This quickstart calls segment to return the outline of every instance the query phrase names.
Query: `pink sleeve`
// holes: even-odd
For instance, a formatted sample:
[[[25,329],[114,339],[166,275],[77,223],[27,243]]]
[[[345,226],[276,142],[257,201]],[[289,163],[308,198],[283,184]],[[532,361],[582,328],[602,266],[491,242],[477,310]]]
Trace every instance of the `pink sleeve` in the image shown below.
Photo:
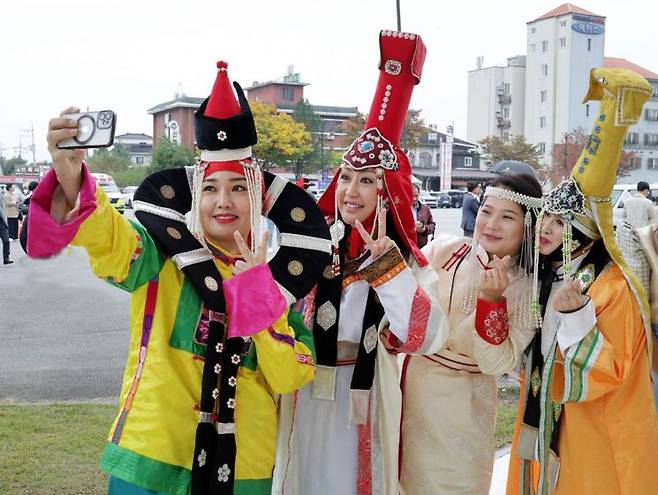
[[[230,337],[244,337],[253,335],[273,325],[275,321],[279,319],[286,309],[286,302],[267,264],[263,263],[249,269],[223,282],[223,290],[225,295],[228,320],[228,331]]]
[[[84,163],[82,170],[83,177],[77,209],[77,216],[63,224],[59,224],[50,214],[52,198],[59,184],[54,169],[50,170],[42,180],[34,192],[30,203],[28,219],[27,252],[30,257],[37,258],[47,258],[58,253],[72,241],[81,225],[97,207],[95,198],[96,182]]]

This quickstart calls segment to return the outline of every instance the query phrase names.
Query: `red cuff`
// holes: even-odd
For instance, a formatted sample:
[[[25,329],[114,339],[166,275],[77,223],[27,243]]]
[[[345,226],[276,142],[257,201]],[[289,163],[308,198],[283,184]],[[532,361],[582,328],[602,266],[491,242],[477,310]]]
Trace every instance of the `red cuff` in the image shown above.
[[[482,339],[491,344],[495,345],[499,345],[507,339],[509,334],[509,327],[506,298],[503,297],[499,302],[491,302],[478,298],[476,308],[475,327],[478,334]]]

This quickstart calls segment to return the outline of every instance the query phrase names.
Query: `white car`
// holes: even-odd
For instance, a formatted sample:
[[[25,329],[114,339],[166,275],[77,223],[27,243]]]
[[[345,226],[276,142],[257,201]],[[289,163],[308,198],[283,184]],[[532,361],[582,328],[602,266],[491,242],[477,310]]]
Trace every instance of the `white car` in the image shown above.
[[[424,190],[421,190],[420,193],[419,198],[420,202],[426,205],[430,208],[436,208],[437,206],[437,198],[428,191]]]

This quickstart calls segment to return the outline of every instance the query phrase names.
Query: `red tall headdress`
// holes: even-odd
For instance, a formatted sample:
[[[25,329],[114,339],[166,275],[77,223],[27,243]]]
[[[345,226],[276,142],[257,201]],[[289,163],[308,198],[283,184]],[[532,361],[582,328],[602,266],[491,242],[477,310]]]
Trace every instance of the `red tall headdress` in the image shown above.
[[[384,194],[388,199],[388,209],[394,221],[397,231],[403,242],[421,266],[427,265],[427,261],[416,245],[416,230],[412,210],[411,166],[406,155],[399,147],[400,137],[414,86],[419,83],[426,54],[426,48],[420,36],[415,34],[384,30],[379,35],[380,48],[379,79],[364,131],[352,144],[342,158],[342,167],[349,167],[355,170],[370,168],[376,168],[383,171]],[[340,174],[338,170],[318,204],[325,215],[334,215],[336,203],[335,196],[337,181]]]

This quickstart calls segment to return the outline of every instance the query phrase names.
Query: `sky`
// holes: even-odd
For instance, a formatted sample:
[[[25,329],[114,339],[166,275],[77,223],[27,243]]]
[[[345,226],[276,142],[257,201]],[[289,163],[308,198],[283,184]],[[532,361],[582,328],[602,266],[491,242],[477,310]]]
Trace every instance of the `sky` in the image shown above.
[[[7,158],[18,155],[18,147],[31,144],[31,133],[24,130],[33,128],[37,162],[48,158],[46,136],[48,120],[70,105],[97,110],[111,109],[117,113],[117,135],[128,132],[152,134],[152,119],[147,109],[172,99],[179,85],[188,96],[205,97],[210,93],[216,73],[215,62],[222,59],[229,62],[229,76],[246,87],[253,82],[271,80],[284,75],[291,64],[307,84],[304,95],[315,105],[358,106],[360,111],[368,112],[378,76],[378,30],[396,28],[396,0],[253,0],[249,1],[95,0],[4,0],[0,6],[0,153]],[[508,56],[526,53],[526,23],[559,6],[560,1],[528,0],[485,1],[401,0],[402,31],[420,34],[428,49],[422,80],[414,92],[410,108],[420,108],[426,123],[436,124],[441,131],[454,121],[456,137],[466,138],[467,77],[481,55],[485,66],[505,64]],[[577,0],[576,5],[606,17],[606,55],[625,58],[658,73],[658,2],[651,0]]]

